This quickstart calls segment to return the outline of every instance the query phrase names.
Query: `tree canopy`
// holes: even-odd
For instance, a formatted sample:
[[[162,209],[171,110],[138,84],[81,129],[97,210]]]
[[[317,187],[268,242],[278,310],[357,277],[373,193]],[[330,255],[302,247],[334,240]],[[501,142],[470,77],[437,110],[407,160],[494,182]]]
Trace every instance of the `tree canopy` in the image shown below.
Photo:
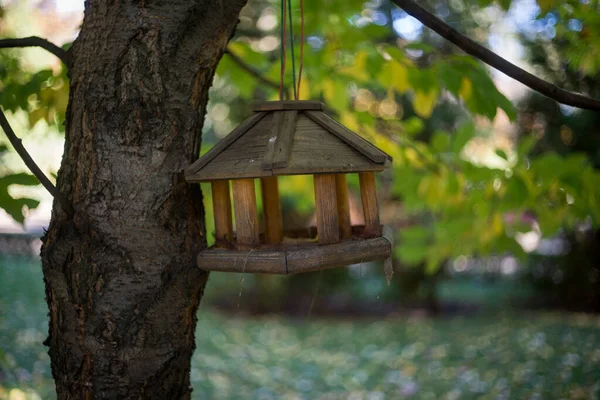
[[[412,223],[399,231],[395,255],[406,264],[426,263],[428,271],[435,272],[444,260],[466,254],[510,253],[525,255],[517,240],[529,231],[547,237],[585,222],[597,226],[599,218],[600,176],[586,154],[575,152],[534,151],[541,137],[532,123],[531,134],[511,136],[511,125],[519,121],[519,106],[509,100],[495,85],[489,68],[427,29],[401,9],[388,1],[304,1],[305,43],[300,99],[322,100],[339,121],[394,156],[394,168],[385,177],[384,203],[401,202],[402,208],[390,217],[392,224]],[[598,2],[538,0],[536,4],[521,1],[459,0],[446,3],[430,1],[424,6],[457,30],[488,47],[496,40],[510,40],[493,33],[498,20],[518,21],[514,13],[525,12],[530,16],[517,22],[517,32],[540,46],[548,57],[548,64],[557,74],[542,73],[542,77],[561,87],[586,93],[586,85],[573,87],[562,79],[573,70],[582,82],[596,79],[600,66],[600,16]],[[252,101],[277,99],[280,69],[280,31],[278,2],[251,1],[242,11],[237,31],[219,65],[210,97],[202,152],[226,134],[249,112]],[[39,70],[22,64],[19,50],[0,51],[0,104],[13,119],[25,114],[30,128],[42,121],[62,132],[68,98],[68,76],[66,67]],[[11,185],[35,185],[35,177],[3,164],[0,180],[0,206],[20,223],[24,220],[24,209],[37,207],[37,200],[12,194]],[[312,192],[300,183],[309,177],[297,177],[282,186],[285,202],[293,202],[297,210],[312,210]],[[292,5],[296,60],[300,52],[301,23],[298,1]],[[292,97],[291,58],[288,53],[285,86],[287,95]],[[563,108],[564,112],[583,114],[587,112]],[[2,36],[12,36],[8,30]],[[510,132],[502,136],[497,131]]]

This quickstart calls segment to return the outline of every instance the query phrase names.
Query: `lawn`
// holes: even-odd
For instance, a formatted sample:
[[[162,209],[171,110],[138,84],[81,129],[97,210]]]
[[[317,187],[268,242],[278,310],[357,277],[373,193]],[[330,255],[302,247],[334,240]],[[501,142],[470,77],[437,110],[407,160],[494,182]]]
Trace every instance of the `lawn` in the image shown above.
[[[317,318],[292,320],[280,317],[243,318],[223,315],[206,308],[200,311],[197,333],[197,350],[193,358],[191,375],[195,399],[246,399],[387,399],[410,398],[421,399],[518,398],[543,399],[554,398],[581,399],[596,398],[600,392],[600,317],[559,313],[479,314],[467,317],[442,318],[400,317],[386,319],[326,320]],[[41,344],[46,334],[46,313],[39,262],[2,258],[0,262],[0,399],[54,398],[46,348]]]

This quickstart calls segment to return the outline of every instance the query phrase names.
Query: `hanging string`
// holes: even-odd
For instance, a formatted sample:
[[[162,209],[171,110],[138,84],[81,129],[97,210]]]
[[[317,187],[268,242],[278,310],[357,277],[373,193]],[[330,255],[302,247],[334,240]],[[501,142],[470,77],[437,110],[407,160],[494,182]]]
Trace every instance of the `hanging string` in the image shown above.
[[[301,22],[301,32],[300,55],[300,64],[299,68],[298,79],[297,89],[298,97],[300,94],[301,82],[303,65],[304,49],[305,36],[304,27],[304,15],[303,0],[300,0]]]
[[[286,5],[285,0],[281,0],[281,16],[282,26],[281,33],[280,60],[281,64],[280,83],[279,93],[280,101],[283,101],[284,97],[284,80],[285,76],[286,54],[285,50],[286,36]]]
[[[290,31],[290,43],[292,63],[292,75],[294,99],[298,100],[297,92],[296,87],[295,60],[294,49],[294,40],[292,15],[292,11],[291,0],[288,0],[289,29]]]

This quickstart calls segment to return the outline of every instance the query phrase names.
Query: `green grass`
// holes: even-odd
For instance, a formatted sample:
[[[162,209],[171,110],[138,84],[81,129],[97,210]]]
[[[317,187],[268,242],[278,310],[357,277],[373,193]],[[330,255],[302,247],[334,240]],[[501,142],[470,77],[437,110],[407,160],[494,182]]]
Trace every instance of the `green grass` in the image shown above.
[[[191,375],[195,399],[349,399],[383,399],[414,398],[418,399],[523,398],[596,398],[600,390],[600,316],[551,313],[482,315],[467,317],[433,319],[400,317],[389,319],[332,320],[315,319],[293,320],[277,317],[248,319],[217,314],[203,306],[200,313],[197,331],[197,350],[193,358]],[[46,313],[39,261],[0,259],[0,384],[0,399],[54,398],[46,348],[41,344],[46,334]]]
[[[197,332],[198,349],[193,359],[192,378],[197,398],[345,398],[349,397],[371,399],[408,397],[421,398],[590,398],[600,390],[600,318],[587,316],[552,314],[441,319],[404,319],[340,322],[316,320],[306,322],[269,318],[250,320],[208,314],[200,318]]]

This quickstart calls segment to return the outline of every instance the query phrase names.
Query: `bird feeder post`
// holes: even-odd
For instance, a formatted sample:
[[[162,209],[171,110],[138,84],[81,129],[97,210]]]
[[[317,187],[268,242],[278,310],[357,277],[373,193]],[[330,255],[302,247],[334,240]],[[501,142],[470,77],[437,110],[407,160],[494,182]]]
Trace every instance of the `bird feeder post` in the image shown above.
[[[276,244],[281,243],[283,236],[283,228],[279,194],[278,185],[278,178],[275,176],[261,178],[262,197],[265,223],[265,240],[267,244]]]
[[[256,199],[255,188],[253,179],[234,179],[232,183],[236,228],[237,244],[239,249],[251,248],[259,245],[259,230]]]
[[[229,181],[227,180],[216,180],[211,182],[214,217],[215,233],[215,247],[220,248],[227,248],[233,241],[232,213],[230,196]]]
[[[375,176],[373,172],[361,172],[359,175],[360,189],[363,208],[365,228],[363,235],[366,237],[373,237],[380,236],[382,232],[379,216],[378,204],[377,200],[376,189]]]
[[[341,238],[346,239],[351,237],[352,233],[350,217],[350,210],[348,188],[345,174],[335,174],[336,184],[336,192],[338,216],[339,228]]]
[[[338,243],[340,238],[339,232],[338,215],[336,189],[336,179],[334,174],[316,174],[314,177],[315,198],[316,210],[318,244],[325,244]]]

